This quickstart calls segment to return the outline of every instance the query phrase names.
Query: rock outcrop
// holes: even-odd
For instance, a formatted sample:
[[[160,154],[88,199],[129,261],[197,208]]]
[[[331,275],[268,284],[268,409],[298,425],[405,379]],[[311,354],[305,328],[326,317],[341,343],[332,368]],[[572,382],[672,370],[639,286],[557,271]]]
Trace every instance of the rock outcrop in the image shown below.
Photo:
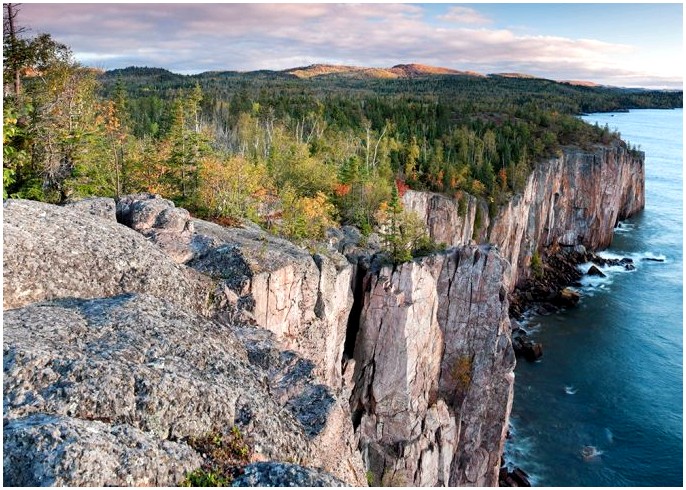
[[[613,230],[618,221],[632,215],[644,207],[644,157],[642,153],[630,151],[622,141],[615,141],[611,146],[598,146],[591,152],[573,148],[564,148],[562,155],[537,165],[528,179],[522,192],[514,197],[492,218],[482,211],[479,215],[482,227],[487,228],[486,241],[497,246],[502,254],[512,265],[510,284],[512,288],[530,275],[529,266],[534,252],[553,246],[573,246],[581,244],[590,250],[608,247],[612,240]],[[458,201],[428,193],[406,192],[402,199],[405,207],[416,211],[427,222],[427,228],[437,242],[443,241],[450,245],[463,245],[468,243],[469,233],[475,226],[470,221],[475,204],[468,197],[462,205]]]
[[[261,462],[246,466],[243,474],[231,484],[235,487],[285,487],[289,486],[302,487],[343,487],[348,485],[331,475],[324,472],[311,469],[292,464],[268,462]]]
[[[146,432],[124,424],[113,425],[96,420],[87,420],[51,414],[36,413],[26,416],[6,421],[3,428],[4,451],[3,479],[5,485],[27,487],[50,486],[93,487],[116,486],[175,486],[184,478],[184,473],[200,466],[202,458],[186,444],[159,439]]]
[[[365,298],[355,349],[355,385],[351,404],[354,419],[360,433],[360,447],[367,466],[375,474],[376,484],[421,486],[463,485],[496,486],[512,398],[514,355],[511,344],[507,297],[509,265],[493,251],[475,247],[466,247],[368,274],[366,279]]]
[[[78,208],[63,207],[32,201],[9,199],[3,205],[3,309],[16,308],[33,302],[67,297],[92,298],[112,296],[128,292],[139,292],[161,297],[179,305],[201,312],[208,310],[208,294],[213,290],[213,283],[205,276],[169,261],[165,253],[150,244],[143,236],[114,222]]]
[[[430,236],[438,243],[444,243],[448,246],[456,246],[467,245],[472,241],[481,242],[485,240],[488,224],[488,207],[485,202],[465,193],[454,199],[442,194],[427,192],[408,190],[403,194],[403,203],[406,210],[414,212],[422,219]]]
[[[317,372],[331,386],[338,389],[341,385],[341,363],[348,319],[353,300],[352,281],[353,268],[343,256],[334,251],[313,255],[288,241],[273,236],[257,228],[227,228],[202,220],[192,219],[185,209],[177,208],[169,201],[153,195],[142,194],[123,197],[117,204],[117,217],[120,222],[143,234],[175,260],[217,281],[215,299],[223,310],[229,305],[240,313],[242,318],[253,321],[256,325],[274,332],[284,348],[296,350],[317,364]]]
[[[173,262],[155,243],[131,229],[83,210],[33,202],[8,200],[4,207],[4,424],[5,428],[4,473],[6,484],[37,485],[171,485],[200,460],[184,439],[238,426],[261,459],[290,460],[321,468],[352,485],[365,486],[366,480],[352,429],[348,404],[336,391],[322,382],[314,362],[286,349],[272,333],[217,314],[217,279]],[[149,231],[160,225],[194,236],[183,223],[185,210],[165,212],[170,220],[155,219]],[[336,306],[317,300],[319,269],[311,258],[316,275],[314,307],[329,311]]]
[[[311,376],[311,362],[279,350],[266,339],[274,358],[256,360],[230,328],[152,296],[128,294],[108,298],[87,300],[61,299],[5,311],[4,330],[5,484],[15,484],[166,485],[177,483],[183,472],[198,466],[199,459],[183,441],[188,438],[238,426],[261,459],[292,460],[323,468],[356,485],[364,483],[364,476],[346,452],[338,425],[349,416],[331,390]],[[338,452],[326,451],[324,436],[337,435]],[[56,453],[52,458],[36,458],[43,453]],[[107,458],[94,457],[107,451],[113,454]],[[146,471],[159,463],[155,472]],[[267,362],[266,370],[257,364]]]

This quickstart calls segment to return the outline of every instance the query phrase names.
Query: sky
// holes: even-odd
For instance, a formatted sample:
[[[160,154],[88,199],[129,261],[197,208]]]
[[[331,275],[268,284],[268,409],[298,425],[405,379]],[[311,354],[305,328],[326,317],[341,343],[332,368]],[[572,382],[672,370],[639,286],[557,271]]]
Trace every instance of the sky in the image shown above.
[[[399,63],[418,63],[483,73],[514,72],[558,80],[583,80],[612,86],[681,89],[683,84],[683,5],[679,3],[652,4],[622,3],[510,3],[436,4],[414,3],[294,3],[212,3],[208,4],[168,3],[70,4],[25,2],[20,5],[19,23],[30,28],[30,34],[49,32],[55,39],[70,46],[78,62],[106,70],[134,66],[160,67],[182,74],[229,70],[246,71],[264,69],[279,70],[319,63],[388,68]]]

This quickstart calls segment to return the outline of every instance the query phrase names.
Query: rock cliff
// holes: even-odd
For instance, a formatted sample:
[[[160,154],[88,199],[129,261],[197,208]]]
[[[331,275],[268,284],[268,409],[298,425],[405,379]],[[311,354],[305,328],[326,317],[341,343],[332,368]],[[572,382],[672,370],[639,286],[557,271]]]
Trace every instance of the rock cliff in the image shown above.
[[[192,219],[185,209],[176,208],[172,202],[152,195],[129,195],[117,202],[117,220],[147,237],[175,261],[214,279],[217,285],[213,296],[223,311],[228,306],[242,318],[273,332],[285,348],[297,350],[316,363],[317,371],[331,387],[341,387],[341,362],[348,318],[353,300],[351,284],[353,268],[343,256],[334,251],[313,255],[288,241],[273,236],[257,228],[227,228],[202,220]]]
[[[499,210],[496,216],[489,219],[488,213],[479,213],[480,220],[476,220],[476,206],[472,198],[464,198],[465,203],[428,193],[408,192],[403,196],[404,206],[417,212],[427,224],[427,229],[436,241],[454,245],[467,244],[476,223],[488,231],[481,236],[488,242],[497,246],[502,254],[512,265],[511,288],[527,277],[533,253],[555,245],[566,246],[583,245],[590,250],[608,247],[612,240],[613,230],[618,221],[632,215],[644,207],[644,157],[642,153],[630,151],[622,141],[616,141],[609,146],[597,146],[592,152],[566,147],[562,155],[537,165],[527,180],[524,189]]]
[[[509,264],[495,252],[484,248],[466,247],[368,274],[365,280],[365,299],[355,346],[355,385],[351,403],[354,419],[360,433],[360,447],[366,464],[381,485],[419,485],[424,486],[463,485],[492,486],[496,485],[512,397],[514,354],[511,346],[507,296]]]

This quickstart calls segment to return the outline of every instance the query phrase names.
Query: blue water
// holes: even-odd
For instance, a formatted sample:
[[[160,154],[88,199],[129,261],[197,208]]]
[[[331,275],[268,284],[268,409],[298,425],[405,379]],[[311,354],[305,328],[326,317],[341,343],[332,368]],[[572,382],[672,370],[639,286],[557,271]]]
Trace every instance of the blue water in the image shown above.
[[[683,114],[681,110],[637,110],[626,113],[594,114],[583,118],[619,130],[623,139],[646,152],[646,206],[644,211],[623,223],[616,233],[612,245],[604,254],[609,257],[633,257],[636,271],[627,272],[620,268],[606,270],[607,279],[583,280],[583,297],[578,307],[552,315],[529,318],[528,324],[533,338],[544,345],[544,357],[536,363],[519,362],[516,368],[515,397],[512,414],[513,436],[506,449],[506,456],[531,474],[535,485],[550,486],[683,486],[683,203],[682,170]],[[585,459],[582,455],[583,446],[593,446],[598,455]],[[645,257],[663,258],[664,262],[643,261]]]

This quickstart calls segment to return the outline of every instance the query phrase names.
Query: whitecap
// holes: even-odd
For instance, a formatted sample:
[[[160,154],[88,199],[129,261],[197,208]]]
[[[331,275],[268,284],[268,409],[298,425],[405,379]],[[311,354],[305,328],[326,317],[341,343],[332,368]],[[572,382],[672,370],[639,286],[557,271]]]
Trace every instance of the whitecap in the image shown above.
[[[637,226],[633,223],[623,222],[620,221],[614,229],[614,233],[626,234],[634,231],[636,227]]]
[[[573,395],[577,393],[577,390],[574,386],[570,385],[569,386],[565,386],[565,393],[569,395]]]
[[[597,458],[603,454],[603,452],[594,446],[586,445],[581,450],[581,455],[585,461],[590,461]]]

